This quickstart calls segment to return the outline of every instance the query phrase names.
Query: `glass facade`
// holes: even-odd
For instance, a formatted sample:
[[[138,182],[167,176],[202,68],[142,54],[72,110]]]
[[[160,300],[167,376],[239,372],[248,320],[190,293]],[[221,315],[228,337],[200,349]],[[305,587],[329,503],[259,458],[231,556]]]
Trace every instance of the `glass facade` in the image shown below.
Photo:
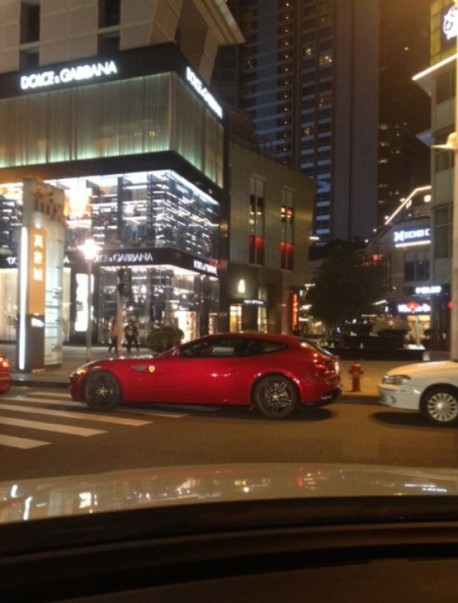
[[[93,237],[101,250],[94,264],[94,342],[107,343],[109,322],[116,316],[118,271],[121,266],[130,265],[132,273],[130,293],[123,301],[124,316],[134,318],[139,325],[141,341],[152,325],[171,323],[181,327],[187,340],[215,328],[219,299],[219,290],[216,265],[219,254],[219,225],[220,207],[217,201],[172,170],[152,171],[66,179],[50,182],[65,191],[68,210],[63,315],[65,341],[84,337],[87,324],[87,273],[79,248],[88,237]],[[17,313],[16,296],[16,269],[5,269],[16,266],[18,227],[21,221],[22,189],[20,183],[0,187],[0,222],[4,228],[0,234],[3,259],[0,281],[0,299],[5,316],[0,325],[0,339],[14,339],[15,331],[14,319]]]
[[[0,100],[0,130],[2,134],[0,145],[0,168],[18,167],[74,161],[175,151],[220,188],[223,182],[223,125],[206,107],[188,85],[176,73],[166,73],[43,92]]]

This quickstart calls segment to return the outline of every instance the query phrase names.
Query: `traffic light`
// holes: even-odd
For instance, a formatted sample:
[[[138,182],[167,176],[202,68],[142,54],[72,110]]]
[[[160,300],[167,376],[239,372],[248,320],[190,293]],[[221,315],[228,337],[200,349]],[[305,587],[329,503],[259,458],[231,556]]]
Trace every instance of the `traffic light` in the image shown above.
[[[117,287],[119,294],[123,297],[131,297],[132,277],[132,273],[131,269],[127,268],[120,268],[117,273],[118,275],[118,283]]]

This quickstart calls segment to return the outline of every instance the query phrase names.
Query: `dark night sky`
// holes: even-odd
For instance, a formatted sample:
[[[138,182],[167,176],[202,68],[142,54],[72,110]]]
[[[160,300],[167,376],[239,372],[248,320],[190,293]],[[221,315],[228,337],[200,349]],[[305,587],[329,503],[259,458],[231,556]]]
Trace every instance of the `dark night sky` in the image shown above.
[[[430,10],[431,0],[381,0],[381,38],[380,42],[381,110],[383,115],[388,110],[396,110],[396,103],[384,103],[385,98],[398,99],[400,104],[407,110],[407,114],[414,123],[417,131],[428,127],[429,123],[430,100],[412,80],[412,76],[426,68],[429,64],[429,42]]]
[[[412,184],[429,182],[430,157],[428,148],[415,138],[417,134],[429,128],[430,122],[431,100],[416,83],[411,80],[413,76],[429,66],[429,37],[431,0],[381,0],[380,47],[380,115],[381,121],[391,122],[402,121],[414,136],[411,150],[411,172]]]

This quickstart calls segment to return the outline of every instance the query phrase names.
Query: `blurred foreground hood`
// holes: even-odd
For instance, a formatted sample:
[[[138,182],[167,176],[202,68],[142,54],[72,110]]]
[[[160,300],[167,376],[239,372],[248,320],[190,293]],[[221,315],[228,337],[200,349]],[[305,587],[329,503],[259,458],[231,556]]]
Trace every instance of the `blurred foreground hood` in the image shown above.
[[[275,463],[253,464],[181,466],[128,470],[89,475],[82,475],[4,482],[0,482],[0,523],[22,522],[34,519],[80,515],[139,509],[204,503],[259,500],[307,499],[311,498],[433,496],[458,495],[458,470],[359,465]]]

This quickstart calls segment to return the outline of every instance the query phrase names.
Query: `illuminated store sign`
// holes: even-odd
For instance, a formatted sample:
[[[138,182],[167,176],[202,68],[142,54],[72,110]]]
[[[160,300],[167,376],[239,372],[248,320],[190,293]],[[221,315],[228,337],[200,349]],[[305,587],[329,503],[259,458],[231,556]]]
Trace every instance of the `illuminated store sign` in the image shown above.
[[[105,77],[118,73],[117,64],[113,61],[108,61],[104,62],[93,63],[72,67],[63,67],[60,71],[48,70],[43,71],[21,76],[20,81],[20,86],[22,90],[45,88],[68,83],[84,81]]]
[[[395,231],[393,236],[396,246],[400,246],[419,243],[428,243],[430,239],[431,234],[431,230],[428,226],[424,228],[421,228],[409,230],[403,230]]]
[[[255,299],[243,299],[242,304],[245,306],[265,307],[267,307],[267,304],[265,300]]]
[[[194,269],[216,276],[218,275],[217,268],[216,266],[199,260],[195,260],[194,259],[193,264]]]
[[[416,304],[414,307],[408,304],[398,304],[397,309],[398,313],[403,314],[429,314],[431,311],[431,306],[425,303],[423,304]]]
[[[447,12],[444,16],[443,21],[443,32],[447,39],[448,40],[457,37],[458,31],[458,7],[454,4]]]
[[[433,285],[429,286],[419,286],[415,288],[415,294],[420,295],[427,295],[440,294],[442,291],[442,287],[439,285]]]
[[[193,71],[187,66],[186,73],[186,79],[191,85],[195,90],[203,99],[213,112],[222,120],[223,114],[222,107],[218,104],[216,100]]]

